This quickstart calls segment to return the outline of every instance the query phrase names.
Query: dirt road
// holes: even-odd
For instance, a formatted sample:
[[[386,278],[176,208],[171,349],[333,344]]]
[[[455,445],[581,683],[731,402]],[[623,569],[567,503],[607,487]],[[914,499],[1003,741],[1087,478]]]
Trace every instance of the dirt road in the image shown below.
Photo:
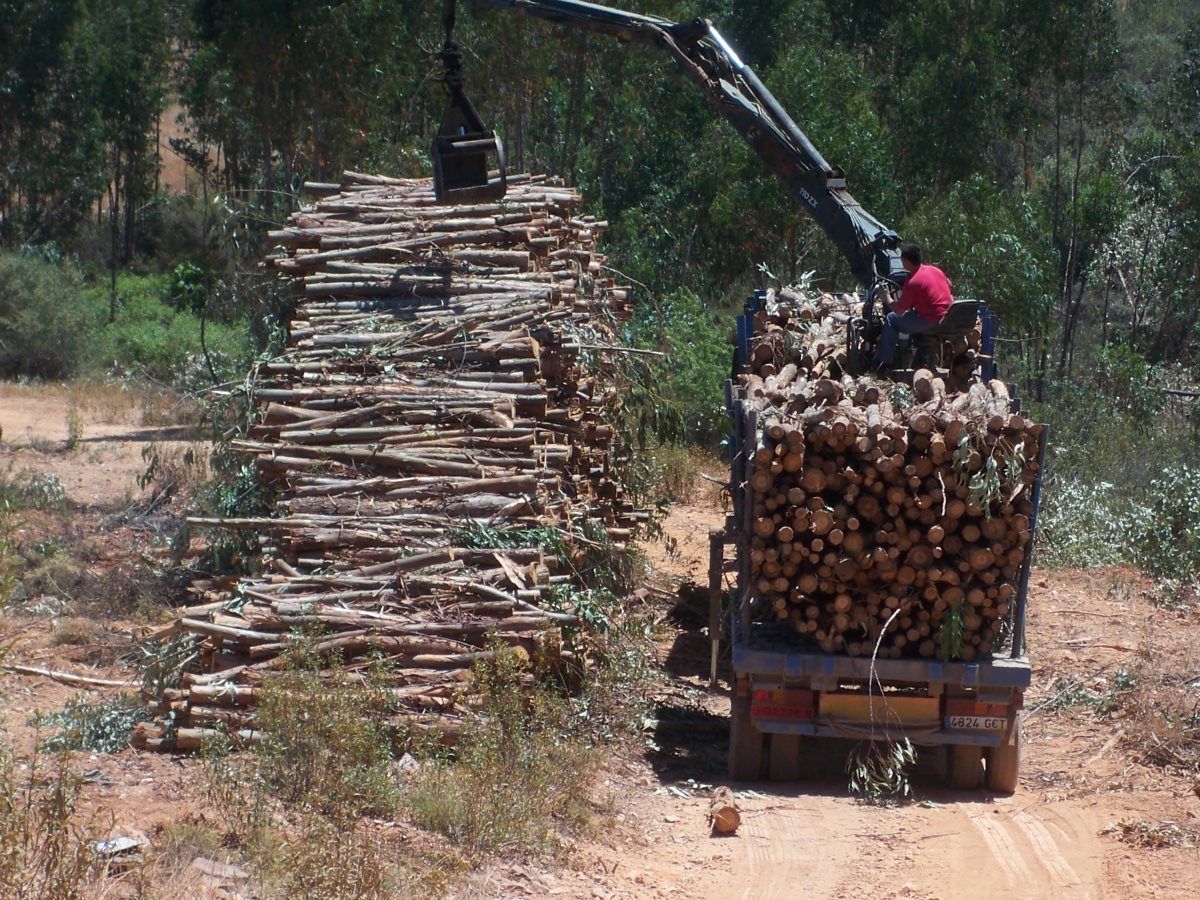
[[[1156,709],[1146,708],[1137,686],[1191,680],[1200,670],[1195,644],[1197,616],[1151,606],[1149,585],[1128,571],[1034,573],[1029,641],[1035,672],[1024,721],[1026,749],[1020,790],[1010,798],[942,788],[937,752],[922,754],[912,781],[914,802],[892,809],[861,804],[849,795],[844,767],[851,743],[816,744],[805,749],[805,779],[797,784],[737,784],[744,822],[735,838],[711,838],[705,832],[707,785],[724,783],[726,691],[707,688],[705,644],[695,631],[681,627],[663,648],[663,662],[674,678],[665,689],[644,770],[630,763],[634,784],[620,796],[637,798],[608,854],[596,852],[591,873],[599,895],[734,898],[799,897],[1192,897],[1198,890],[1200,858],[1194,846],[1200,806],[1189,776],[1147,763],[1141,739]],[[701,580],[708,528],[722,521],[718,505],[709,497],[673,510],[665,526],[667,542],[648,551],[659,578]],[[704,619],[698,606],[683,618],[692,625]]]
[[[174,410],[159,407],[154,397],[101,384],[53,385],[41,384],[24,385],[0,382],[0,474],[8,481],[26,471],[52,475],[60,481],[70,502],[77,507],[111,508],[134,501],[146,492],[137,479],[148,470],[147,448],[153,447],[162,456],[181,456],[188,446],[188,429],[175,424],[160,424],[159,419],[170,419]],[[196,454],[202,463],[204,453]]]

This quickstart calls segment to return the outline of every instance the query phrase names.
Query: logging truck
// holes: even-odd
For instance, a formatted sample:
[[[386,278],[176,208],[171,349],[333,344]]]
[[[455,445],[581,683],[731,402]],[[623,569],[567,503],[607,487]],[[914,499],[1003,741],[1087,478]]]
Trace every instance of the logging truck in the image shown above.
[[[980,302],[957,300],[939,325],[908,344],[885,378],[917,395],[901,397],[867,372],[882,330],[880,301],[905,283],[898,234],[863,209],[847,191],[844,172],[829,163],[709,19],[678,23],[575,0],[476,0],[482,4],[562,24],[574,25],[664,49],[715,110],[739,132],[842,254],[861,288],[856,295],[825,303],[795,297],[791,307],[764,293],[751,298],[739,323],[735,367],[725,395],[733,426],[729,444],[733,514],[710,541],[712,680],[725,634],[731,647],[733,675],[730,774],[741,779],[799,777],[801,738],[900,740],[945,747],[950,785],[1007,792],[1016,788],[1020,755],[1020,710],[1031,672],[1025,653],[1025,608],[1047,430],[1025,419],[995,372],[996,320]],[[455,2],[445,0],[444,80],[450,100],[432,148],[436,196],[442,202],[493,200],[505,195],[504,144],[485,126],[463,91],[463,57],[453,38]],[[733,604],[723,605],[724,577],[736,573]]]
[[[820,347],[822,327],[827,350],[840,321],[837,298],[826,297],[824,305],[796,297],[812,311],[800,345],[781,339],[771,348],[769,328],[784,332],[795,315],[761,292],[749,300],[739,322],[734,379],[727,383],[727,404],[733,427],[729,445],[733,515],[710,538],[709,592],[712,677],[715,682],[722,635],[728,634],[733,675],[729,768],[732,778],[790,780],[801,776],[800,740],[822,738],[902,741],[945,748],[946,781],[954,788],[1012,792],[1018,783],[1021,738],[1020,709],[1031,675],[1025,644],[1026,601],[1048,429],[1021,416],[1003,383],[964,373],[956,386],[953,368],[891,373],[915,394],[901,406],[892,406],[886,381],[846,374],[844,348],[826,354]],[[976,329],[981,356],[991,357],[993,329]]]

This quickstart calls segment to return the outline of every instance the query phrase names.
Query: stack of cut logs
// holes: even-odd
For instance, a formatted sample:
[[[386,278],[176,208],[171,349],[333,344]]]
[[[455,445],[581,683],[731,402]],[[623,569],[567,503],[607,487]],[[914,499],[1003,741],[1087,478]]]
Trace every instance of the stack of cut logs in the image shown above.
[[[219,728],[244,741],[255,740],[254,711],[263,677],[287,664],[288,648],[305,639],[322,659],[341,662],[339,678],[363,672],[381,656],[399,720],[452,734],[458,726],[474,663],[504,649],[542,659],[559,654],[559,628],[578,621],[563,601],[580,529],[601,530],[620,548],[643,515],[625,500],[614,474],[614,432],[606,413],[617,389],[615,326],[628,316],[627,294],[608,277],[595,242],[605,223],[580,214],[578,194],[545,177],[515,176],[503,201],[473,206],[438,206],[429,180],[406,180],[347,173],[341,185],[309,185],[322,197],[270,236],[283,250],[272,264],[289,277],[298,297],[284,354],[259,366],[252,383],[258,417],[246,436],[233,444],[278,491],[274,513],[266,518],[194,519],[196,526],[259,529],[265,574],[232,582],[196,582],[196,603],[158,637],[162,646],[192,660],[179,685],[164,693],[160,721],[140,727],[134,743],[157,749],[192,750]]]
[[[831,652],[885,657],[918,656],[972,660],[992,653],[1003,640],[1029,542],[1042,427],[1014,411],[1005,384],[960,378],[955,391],[931,370],[916,370],[911,385],[845,373],[846,320],[857,301],[852,296],[808,295],[784,289],[754,317],[748,371],[739,376],[739,404],[753,446],[747,446],[751,585],[758,611]]]

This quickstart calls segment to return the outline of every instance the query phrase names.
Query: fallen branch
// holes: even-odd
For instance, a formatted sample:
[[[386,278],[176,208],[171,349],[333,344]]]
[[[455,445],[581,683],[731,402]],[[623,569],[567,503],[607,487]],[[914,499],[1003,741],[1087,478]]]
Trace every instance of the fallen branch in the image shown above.
[[[23,675],[45,677],[68,684],[107,687],[141,687],[139,682],[99,678],[17,664],[4,664],[1,668],[5,671]]]

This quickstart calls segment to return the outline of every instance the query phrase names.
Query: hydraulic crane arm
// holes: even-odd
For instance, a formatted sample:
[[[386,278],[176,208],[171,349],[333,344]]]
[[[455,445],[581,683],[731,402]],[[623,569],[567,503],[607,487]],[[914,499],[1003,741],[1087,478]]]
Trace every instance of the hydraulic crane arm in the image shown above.
[[[844,172],[828,163],[770,92],[708,20],[700,19],[683,23],[627,12],[579,0],[474,0],[479,3],[555,22],[577,25],[624,39],[654,44],[667,50],[691,81],[699,87],[712,107],[735,127],[842,252],[860,284],[873,288],[882,278],[897,285],[906,278],[898,256],[899,236],[863,209],[846,190]]]

